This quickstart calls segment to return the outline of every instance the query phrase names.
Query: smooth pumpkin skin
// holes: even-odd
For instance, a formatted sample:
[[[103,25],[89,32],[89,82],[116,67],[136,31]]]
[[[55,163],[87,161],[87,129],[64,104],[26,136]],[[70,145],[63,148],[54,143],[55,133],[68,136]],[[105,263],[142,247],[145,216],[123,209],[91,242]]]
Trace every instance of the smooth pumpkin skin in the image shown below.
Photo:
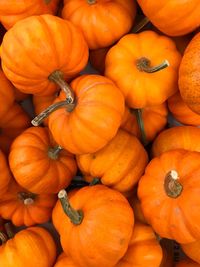
[[[158,156],[167,151],[175,149],[183,149],[187,150],[200,152],[200,129],[196,127],[192,126],[176,126],[178,127],[173,127],[165,130],[160,133],[154,141],[152,147],[152,156],[154,157]]]
[[[181,262],[176,263],[175,267],[200,267],[200,264],[197,263],[189,259],[185,259],[183,260],[179,261]]]
[[[58,258],[55,265],[53,266],[56,267],[78,267],[78,265],[74,263],[74,261],[68,256],[63,252]]]
[[[195,241],[191,243],[186,244],[182,244],[181,247],[185,254],[191,259],[198,263],[200,267],[200,241],[198,240],[196,241]]]
[[[7,241],[4,245],[0,246],[0,261],[2,266],[9,267],[28,267],[26,266],[33,267],[47,267],[52,266],[55,260],[56,256],[56,247],[55,242],[52,237],[48,231],[40,227],[30,227],[17,233],[14,238]]]
[[[7,191],[3,194],[0,195],[0,214],[4,219],[12,221],[13,225],[20,226],[24,225],[28,227],[37,224],[45,223],[49,221],[51,217],[52,211],[57,199],[56,195],[52,195],[43,194],[37,195],[33,198],[33,204],[21,198],[20,195],[21,192],[25,193],[29,193],[28,191],[21,187],[13,180],[12,180]]]
[[[11,144],[16,137],[29,127],[31,126],[30,117],[18,103],[14,103],[4,117],[0,118],[0,148],[4,153],[8,155],[10,148]]]
[[[152,141],[162,129],[164,129],[167,123],[168,110],[167,107],[166,103],[163,103],[163,104],[156,106],[142,108],[142,118],[147,141]],[[141,132],[141,131],[138,124],[136,115],[135,114],[130,112],[130,109],[126,107],[123,119],[122,120],[121,128],[136,136],[141,140],[142,139]]]
[[[141,8],[144,13],[149,19],[159,30],[168,35],[173,36],[179,36],[184,35],[191,32],[197,28],[200,24],[200,16],[199,18],[200,11],[199,0],[187,0],[183,1],[177,0],[161,0],[157,1],[145,0],[137,0],[137,1]]]
[[[5,193],[8,188],[10,181],[12,178],[12,177],[7,160],[7,159],[3,152],[2,151],[1,149],[0,152],[0,175],[1,173],[0,182],[0,198],[1,196],[1,195]]]
[[[114,266],[117,267],[143,267],[147,266],[150,267],[160,267],[163,255],[161,246],[157,240],[152,228],[151,227],[137,222],[134,227],[133,234],[127,251],[123,258]]]
[[[16,180],[21,186],[25,188],[31,192],[40,194],[45,193],[47,194],[56,193],[63,188],[67,187],[70,183],[77,171],[77,166],[74,157],[69,152],[65,150],[61,150],[55,158],[51,157],[49,149],[55,148],[57,145],[52,138],[48,129],[49,128],[37,127],[30,127],[15,139],[12,144],[10,151],[9,158],[9,162],[10,168]]]
[[[55,14],[57,10],[58,6],[58,4],[60,0],[33,0],[29,1],[19,0],[18,1],[14,0],[2,0],[0,3],[0,20],[1,22],[7,30],[11,28],[16,22],[25,18],[28,17],[35,15],[50,14]]]
[[[190,107],[189,108],[198,114],[200,114],[200,92],[199,94],[200,79],[199,62],[200,62],[199,58],[200,40],[200,33],[197,33],[193,39],[192,39],[187,48],[184,54],[180,65],[179,74],[179,88],[181,96],[186,104]],[[199,13],[200,11],[200,6],[199,8]]]
[[[93,1],[96,2],[91,4],[86,0],[84,1],[80,0],[76,1],[72,0],[64,0],[64,7],[62,11],[62,17],[72,22],[81,29],[87,42],[90,49],[97,49],[109,46],[119,39],[124,35],[129,32],[134,22],[136,14],[136,5],[135,0],[103,0]]]
[[[121,122],[125,107],[124,98],[121,92],[110,79],[99,75],[82,75],[72,81],[71,86],[75,94],[75,107],[73,111],[69,113],[64,107],[53,112],[49,117],[49,128],[56,142],[72,153],[77,154],[81,154],[94,153],[106,145],[116,134]],[[65,95],[62,91],[59,96],[55,101],[56,102],[67,99]]]
[[[72,207],[76,210],[82,210],[84,214],[83,220],[80,225],[73,225],[70,220],[64,212],[59,201],[57,203],[52,214],[53,223],[60,236],[61,244],[63,249],[73,260],[78,266],[97,267],[102,266],[107,267],[114,266],[124,255],[127,250],[132,235],[134,223],[134,218],[133,211],[125,197],[120,193],[103,185],[96,185],[82,188],[70,196],[70,202]]]
[[[137,34],[128,34],[121,38],[116,45],[113,46],[107,53],[105,64],[105,75],[114,81],[123,93],[124,94],[127,106],[133,108],[143,108],[149,106],[159,105],[163,103],[172,95],[177,91],[178,75],[178,68],[181,60],[181,56],[176,47],[175,43],[168,37],[160,35],[152,31],[144,31]],[[156,66],[161,64],[164,60],[168,60],[170,66],[164,69],[154,73],[147,73],[138,69],[136,61],[144,57],[151,61],[151,66]]]
[[[181,97],[180,93],[178,91],[177,93],[168,99],[168,107],[174,118],[179,122],[183,124],[188,125],[199,126],[200,124],[200,115],[199,115],[191,110],[185,103]]]
[[[200,152],[193,152],[185,150],[172,150],[164,153],[160,156],[153,159],[151,161],[147,166],[144,174],[139,182],[138,191],[138,195],[141,205],[143,213],[147,221],[159,235],[161,237],[175,240],[179,243],[188,243],[194,241],[200,237],[200,226],[199,209],[200,201],[199,197],[200,191]],[[182,192],[175,198],[168,196],[165,185],[164,186],[166,177],[172,170],[176,171],[179,177],[177,181],[182,185]]]
[[[101,183],[122,193],[130,192],[136,184],[144,172],[146,166],[148,162],[148,157],[147,153],[142,145],[136,137],[130,134],[123,130],[119,130],[114,138],[104,147],[100,150],[95,153],[75,156],[80,170],[85,176],[85,179],[90,182],[97,177],[101,179]]]
[[[1,50],[2,67],[5,74],[8,78],[15,86],[16,88],[25,93],[44,95],[50,95],[56,92],[57,88],[56,84],[48,79],[49,75],[53,73],[54,71],[59,70],[63,73],[65,79],[69,79],[80,72],[84,68],[87,63],[88,57],[88,47],[80,30],[70,22],[55,16],[46,14],[47,15],[34,16],[27,18],[15,24],[5,35],[2,43]]]

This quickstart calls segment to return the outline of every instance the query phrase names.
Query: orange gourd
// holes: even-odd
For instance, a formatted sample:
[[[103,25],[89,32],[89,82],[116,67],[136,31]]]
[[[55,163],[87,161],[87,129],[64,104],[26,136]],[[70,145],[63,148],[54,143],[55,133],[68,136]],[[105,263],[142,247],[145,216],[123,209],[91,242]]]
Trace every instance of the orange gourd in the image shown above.
[[[125,131],[119,130],[115,137],[103,148],[95,153],[80,155],[76,157],[79,168],[84,175],[86,180],[89,182],[98,177],[101,181],[101,183],[114,189],[120,192],[125,194],[131,191],[141,177],[148,162],[148,156],[145,150],[137,138],[133,136]]]
[[[15,139],[12,144],[10,151],[9,158],[9,163],[10,167],[15,179],[21,186],[34,193],[40,194],[45,193],[47,194],[56,193],[61,189],[67,187],[70,183],[72,179],[76,174],[77,168],[75,160],[71,154],[64,150],[54,142],[52,138],[48,129],[40,127],[30,127]]]
[[[159,105],[163,103],[172,95],[177,91],[178,75],[178,70],[181,59],[181,56],[176,47],[174,42],[168,37],[160,35],[152,31],[144,31],[138,34],[130,34],[126,35],[119,40],[119,42],[110,49],[107,54],[105,64],[105,75],[114,81],[123,93],[128,107],[135,108],[143,108],[149,106]]]
[[[173,36],[180,36],[191,32],[197,28],[200,24],[200,16],[199,18],[200,11],[199,0],[187,0],[183,1],[175,0],[161,0],[157,1],[147,0],[137,0],[137,1],[141,8],[143,12],[149,19],[159,30],[168,35]]]
[[[189,259],[185,259],[183,260],[179,261],[181,262],[176,263],[175,267],[200,267],[200,264],[197,263]]]
[[[133,232],[134,220],[133,212],[127,200],[122,194],[103,185],[96,185],[84,187],[72,194],[68,200],[67,194],[64,190],[60,191],[58,196],[63,205],[63,209],[61,203],[57,202],[52,215],[53,223],[60,235],[61,244],[63,249],[72,259],[78,266],[96,267],[103,266],[114,266],[124,255],[127,250]]]
[[[158,156],[167,151],[175,149],[183,149],[192,151],[196,151],[200,152],[200,129],[196,127],[192,126],[176,126],[178,127],[174,127],[167,129],[160,133],[154,141],[152,147],[152,154],[154,157]]]
[[[53,266],[56,267],[78,267],[78,265],[74,263],[74,261],[68,256],[64,253],[62,253],[58,258],[55,265]]]
[[[129,32],[133,24],[135,18],[136,12],[136,7],[135,0],[128,0],[124,1],[118,0],[84,0],[86,1],[78,0],[77,1],[71,0],[64,0],[64,7],[62,11],[62,17],[72,22],[81,29],[87,42],[90,49],[97,49],[109,46],[119,39],[125,34]]]
[[[198,210],[199,210],[200,201],[199,197],[200,189],[200,152],[193,152],[185,150],[172,150],[162,154],[162,155],[153,159],[146,168],[144,176],[140,179],[138,189],[138,195],[144,215],[148,223],[152,226],[156,233],[163,237],[176,240],[179,243],[187,243],[192,242],[199,238],[200,238],[200,219]]]
[[[12,178],[11,174],[7,160],[7,159],[2,151],[0,149],[0,175],[1,173],[0,182],[0,198],[1,196],[1,195],[5,193],[8,188],[10,181]]]
[[[1,0],[0,3],[0,20],[6,29],[10,29],[15,23],[27,17],[29,17],[35,15],[39,15],[48,13],[49,14],[55,14],[57,10],[58,6],[58,4],[60,0],[37,0],[25,1],[17,0],[19,1],[13,0]]]
[[[200,241],[198,240],[196,241],[195,241],[191,243],[186,244],[182,244],[181,247],[184,252],[188,257],[196,262],[200,265]]]
[[[199,88],[200,80],[199,61],[200,39],[200,33],[197,33],[193,39],[192,39],[187,48],[183,56],[180,67],[179,72],[179,86],[181,97],[182,97],[184,102],[189,106],[189,108],[198,114],[200,114],[200,97]],[[199,12],[200,10],[200,5],[199,7]]]
[[[14,84],[16,88],[25,93],[44,95],[50,95],[57,91],[58,84],[59,86],[64,83],[64,79],[69,79],[75,76],[84,68],[87,63],[88,57],[88,48],[83,36],[79,29],[70,22],[55,16],[45,14],[47,15],[34,16],[24,19],[13,26],[5,35],[1,47],[1,51],[2,67],[5,74],[12,83]],[[61,77],[59,81],[57,76]],[[61,84],[59,82],[62,78]]]

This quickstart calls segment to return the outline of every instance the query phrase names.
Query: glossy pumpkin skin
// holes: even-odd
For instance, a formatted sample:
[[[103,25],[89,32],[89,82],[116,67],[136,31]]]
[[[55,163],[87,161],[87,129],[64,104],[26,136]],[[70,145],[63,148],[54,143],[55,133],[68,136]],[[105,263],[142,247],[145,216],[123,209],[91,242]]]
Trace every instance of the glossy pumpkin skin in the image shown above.
[[[200,264],[197,263],[189,259],[184,259],[186,260],[182,260],[175,265],[175,267],[200,267]]]
[[[168,37],[160,35],[152,31],[144,31],[138,34],[130,34],[126,35],[119,40],[119,42],[110,49],[107,54],[105,64],[105,75],[114,81],[123,93],[124,94],[127,106],[133,108],[143,108],[149,106],[159,105],[163,103],[172,95],[177,91],[178,73],[178,68],[180,63],[181,57],[173,41]],[[168,60],[170,66],[162,70],[152,73],[147,73],[141,70],[141,65],[137,62],[144,57],[150,60],[151,64],[153,67],[161,64],[164,60]]]
[[[187,150],[200,152],[200,129],[196,127],[192,126],[176,126],[178,127],[174,127],[167,129],[160,133],[154,141],[152,147],[152,156],[156,157],[167,151],[175,149],[183,149]]]
[[[198,240],[196,241],[195,241],[191,243],[186,244],[182,244],[181,247],[185,254],[191,259],[198,263],[200,267],[200,241]]]
[[[56,193],[63,188],[67,187],[76,173],[77,169],[76,163],[74,158],[68,151],[62,150],[56,154],[53,154],[53,149],[57,147],[57,145],[53,140],[47,128],[37,127],[30,127],[15,139],[11,147],[9,157],[9,163],[10,167],[15,179],[21,186],[34,193],[42,194],[43,193],[51,194],[52,193]]]
[[[63,73],[65,79],[69,79],[81,71],[87,63],[88,57],[88,48],[83,36],[79,29],[75,27],[72,23],[52,15],[43,15],[39,16],[33,16],[25,19],[19,22],[10,29],[5,35],[2,43],[1,50],[2,67],[6,76],[21,92],[42,95],[51,95],[58,89],[55,83],[50,81],[48,78],[54,71],[59,70]]]
[[[84,175],[86,180],[90,182],[95,178],[100,177],[101,183],[122,193],[130,192],[136,184],[144,172],[144,170],[148,162],[148,156],[144,148],[136,137],[135,137],[123,130],[119,130],[115,137],[103,148],[95,153],[80,155],[76,157],[79,168]]]
[[[178,91],[177,93],[168,99],[168,107],[174,118],[179,122],[186,125],[191,125],[196,126],[200,125],[200,115],[199,115],[191,110],[185,103],[182,99],[180,94]]]
[[[104,48],[97,49],[95,50],[91,50],[89,54],[89,59],[92,66],[94,68],[98,71],[99,71],[99,73],[103,75],[105,70],[105,60],[108,50],[109,52],[110,47],[106,47]]]
[[[35,195],[29,192],[17,184],[13,181],[9,185],[8,189],[5,193],[0,195],[0,214],[4,219],[12,221],[13,225],[20,226],[24,225],[27,226],[32,226],[38,224],[44,223],[50,220],[53,208],[55,204],[57,197],[54,195],[49,195],[45,194]]]
[[[174,150],[163,153],[160,157],[154,158],[147,166],[144,176],[140,179],[138,189],[138,196],[141,203],[142,210],[147,221],[160,236],[170,239],[174,239],[179,243],[187,243],[195,241],[196,239],[200,237],[200,222],[198,209],[200,204],[199,196],[200,190],[200,154],[197,152],[193,152],[185,150]],[[174,180],[170,178],[169,174],[173,171],[175,173],[178,184],[176,187],[174,184]],[[174,198],[169,194],[174,193]],[[180,186],[182,186],[182,191],[177,191],[180,190]]]
[[[168,110],[165,102],[162,104],[157,106],[147,107],[143,108],[141,112],[142,114],[142,119],[143,121],[146,138],[147,141],[152,141],[161,130],[166,126],[167,122]],[[130,111],[130,109],[126,107],[123,119],[122,120],[121,128],[136,136],[141,140],[142,139],[141,132],[135,113]]]
[[[6,0],[2,0],[0,3],[0,20],[6,29],[10,29],[15,23],[27,17],[33,16],[34,15],[51,14],[55,14],[58,6],[59,0],[42,0],[24,1]]]
[[[179,72],[179,88],[181,96],[186,104],[190,107],[189,108],[198,114],[200,114],[200,98],[199,87],[200,81],[199,60],[200,38],[200,33],[197,33],[188,46],[183,56],[180,67]]]
[[[10,146],[14,139],[30,126],[31,126],[30,118],[28,115],[20,105],[16,103],[14,103],[4,117],[0,119],[0,147],[4,152],[4,153],[8,154],[10,149]]]
[[[184,1],[174,0],[161,0],[157,2],[149,0],[136,0],[142,9],[143,12],[149,19],[159,30],[168,35],[173,36],[179,36],[184,35],[196,29],[200,24],[200,16],[199,18],[200,11],[199,0],[188,0]]]
[[[112,81],[105,77],[98,75],[83,75],[72,81],[71,86],[75,94],[75,107],[73,111],[69,112],[64,108],[54,111],[49,117],[49,128],[56,142],[72,153],[77,154],[83,154],[96,152],[107,144],[116,134],[121,122],[124,111],[124,98],[122,94]],[[66,99],[65,93],[61,92],[55,102],[61,101]]]
[[[74,263],[74,261],[68,256],[64,253],[62,253],[58,258],[55,265],[53,266],[56,267],[78,267],[78,265]]]
[[[2,266],[11,267],[15,266],[16,267],[27,267],[25,266],[33,267],[38,266],[43,267],[47,267],[52,266],[55,260],[56,256],[56,246],[54,241],[50,234],[44,229],[40,227],[31,227],[16,233],[15,237],[6,242],[4,245],[0,246],[0,261]]]
[[[155,234],[150,226],[145,225],[140,223],[136,223],[134,227],[133,234],[127,251],[123,258],[114,266],[117,267],[130,267],[134,266],[141,267],[147,266],[152,267],[160,267],[160,264],[162,260],[162,249],[159,243],[156,238]]]
[[[114,1],[102,0],[95,1],[87,0],[84,1],[80,0],[76,1],[72,0],[64,0],[64,7],[62,11],[62,17],[72,22],[81,29],[87,42],[90,49],[97,49],[109,46],[119,39],[125,34],[129,32],[133,24],[135,18],[136,12],[136,7],[135,0],[112,0]]]
[[[57,203],[53,211],[52,217],[54,226],[60,235],[62,248],[73,260],[78,266],[96,267],[103,266],[108,267],[113,266],[122,258],[126,251],[131,238],[134,224],[134,219],[133,212],[125,197],[122,194],[103,185],[83,187],[70,196],[70,202],[72,207],[76,210],[82,210],[84,214],[81,224],[77,225],[73,224],[64,212],[59,201]]]
[[[0,182],[0,197],[5,193],[8,188],[10,181],[12,177],[11,174],[7,160],[7,159],[2,151],[0,149],[0,171],[1,175]]]

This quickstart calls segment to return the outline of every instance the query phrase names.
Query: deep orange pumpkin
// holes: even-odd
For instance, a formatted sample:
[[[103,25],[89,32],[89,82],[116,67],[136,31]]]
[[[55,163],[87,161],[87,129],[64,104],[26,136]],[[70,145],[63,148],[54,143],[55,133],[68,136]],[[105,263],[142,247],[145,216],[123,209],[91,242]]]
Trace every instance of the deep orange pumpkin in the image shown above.
[[[185,254],[191,259],[198,263],[200,267],[200,241],[198,240],[196,241],[195,241],[191,243],[186,244],[182,244],[181,247]]]
[[[138,34],[128,34],[121,38],[119,42],[110,49],[107,54],[105,64],[105,75],[114,81],[123,93],[125,97],[127,105],[132,108],[143,108],[149,106],[159,105],[163,103],[172,95],[177,91],[178,75],[178,68],[181,60],[181,56],[176,47],[174,42],[168,37],[160,35],[152,31],[144,31]]]
[[[189,259],[186,259],[182,260],[175,265],[175,267],[200,267],[200,264],[197,263]]]
[[[21,186],[34,193],[40,194],[45,193],[49,194],[52,193],[57,193],[59,190],[68,186],[75,175],[77,170],[77,168],[75,160],[71,154],[65,150],[63,150],[55,143],[50,134],[48,128],[37,127],[30,127],[15,139],[12,144],[10,151],[9,158],[9,163],[10,167],[15,179]]]
[[[69,199],[71,206],[67,205],[67,197],[64,190],[59,193],[59,197],[64,205],[65,213],[59,201],[57,203],[52,213],[53,223],[60,235],[62,248],[72,259],[78,266],[85,267],[114,266],[124,255],[127,250],[133,232],[134,220],[133,212],[126,198],[120,193],[103,185],[97,185],[84,187],[72,194]]]
[[[1,50],[2,67],[6,76],[14,84],[16,88],[25,93],[45,95],[51,95],[58,89],[55,81],[58,72],[63,79],[69,79],[80,72],[84,68],[87,63],[88,57],[88,48],[83,36],[79,29],[70,22],[52,15],[42,15],[40,16],[34,16],[24,19],[13,26],[5,35],[2,43]]]
[[[56,267],[78,267],[78,265],[74,263],[74,261],[68,256],[64,253],[62,253],[58,258],[55,265],[53,266]]]
[[[160,236],[170,239],[173,239],[180,243],[187,243],[192,242],[199,238],[200,238],[200,224],[199,209],[200,201],[199,197],[200,191],[200,153],[183,150],[172,150],[164,153],[159,157],[154,158],[147,166],[144,176],[140,179],[138,189],[138,196],[141,202],[142,210],[147,221]]]
[[[5,193],[8,188],[10,181],[12,178],[8,163],[7,164],[7,159],[2,151],[0,149],[0,172],[1,176],[0,181],[0,196]]]

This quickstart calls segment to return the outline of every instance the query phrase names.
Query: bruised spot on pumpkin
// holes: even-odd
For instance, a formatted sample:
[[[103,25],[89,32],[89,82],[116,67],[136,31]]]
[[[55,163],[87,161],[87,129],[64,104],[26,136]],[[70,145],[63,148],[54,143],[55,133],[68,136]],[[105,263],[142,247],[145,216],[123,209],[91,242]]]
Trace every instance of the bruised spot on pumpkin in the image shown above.
[[[126,240],[123,238],[121,238],[119,243],[121,244],[119,245],[123,245]]]
[[[93,154],[92,157],[92,159],[96,159],[96,154]]]

